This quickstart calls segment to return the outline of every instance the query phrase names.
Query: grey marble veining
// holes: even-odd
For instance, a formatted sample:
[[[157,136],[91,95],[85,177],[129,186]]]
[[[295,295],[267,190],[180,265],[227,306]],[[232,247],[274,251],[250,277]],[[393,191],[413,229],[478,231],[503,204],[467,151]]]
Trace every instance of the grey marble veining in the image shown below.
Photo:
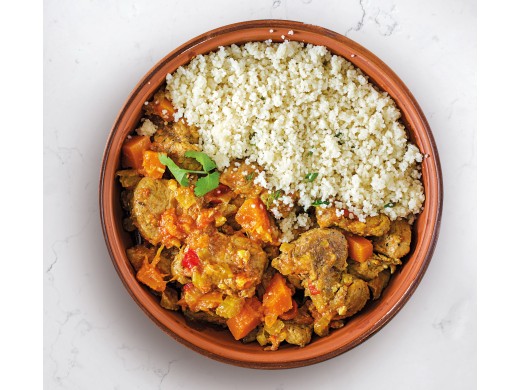
[[[273,0],[241,1],[128,0],[73,2],[50,0],[44,4],[44,349],[44,383],[46,389],[243,389],[301,389],[333,388],[468,389],[476,388],[476,149],[476,5],[474,1],[358,0]],[[101,233],[97,195],[101,158],[109,131],[124,100],[145,72],[171,50],[196,35],[225,24],[252,19],[289,19],[320,25],[348,36],[376,54],[402,78],[423,108],[436,139],[444,173],[445,202],[442,228],[437,249],[425,276],[412,298],[390,323],[362,345],[338,357],[310,367],[281,371],[261,371],[238,368],[207,359],[170,339],[141,312],[124,289],[112,265]]]

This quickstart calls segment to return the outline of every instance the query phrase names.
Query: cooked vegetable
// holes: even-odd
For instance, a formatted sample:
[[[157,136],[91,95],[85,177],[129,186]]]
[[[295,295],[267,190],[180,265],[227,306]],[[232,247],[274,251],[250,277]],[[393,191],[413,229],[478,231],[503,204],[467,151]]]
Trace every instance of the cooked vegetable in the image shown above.
[[[239,209],[235,217],[236,220],[249,235],[254,239],[269,243],[276,242],[275,232],[270,223],[266,207],[262,201],[258,198],[252,198],[245,201]]]
[[[174,121],[174,115],[176,111],[171,102],[166,97],[163,93],[155,94],[153,101],[151,102],[151,106],[154,114],[160,117],[166,121]]]
[[[261,309],[262,305],[256,297],[247,299],[239,313],[235,316],[227,320],[226,323],[233,336],[236,340],[242,339],[246,336],[262,322],[262,316]]]
[[[354,260],[358,262],[363,262],[367,260],[372,256],[373,252],[373,245],[371,241],[363,237],[352,235],[347,234],[346,237],[348,243],[349,257]]]
[[[153,178],[157,179],[161,179],[165,171],[165,165],[160,162],[159,158],[160,154],[156,152],[152,151],[146,150],[143,155],[143,161],[142,166],[143,164],[144,175]]]
[[[200,265],[200,260],[196,252],[192,249],[188,249],[181,263],[183,267],[188,269],[190,270],[195,267]]]
[[[162,279],[167,274],[163,274],[158,271],[156,267],[160,260],[161,259],[160,255],[165,245],[161,245],[156,254],[152,262],[153,263],[148,263],[148,258],[146,257],[141,266],[136,276],[139,281],[157,292],[161,292],[165,291],[167,282]]]
[[[285,321],[294,319],[297,316],[298,312],[298,306],[295,300],[293,298],[292,300],[292,308],[287,311],[279,316],[279,318]]]
[[[145,151],[150,149],[151,145],[150,137],[146,136],[134,136],[131,138],[124,141],[122,148],[122,163],[123,167],[130,168],[137,170],[141,170],[143,167],[143,155]]]
[[[241,310],[244,303],[244,299],[239,298],[232,295],[225,296],[225,298],[217,308],[216,310],[216,314],[224,318],[228,319],[236,316]]]
[[[281,274],[275,273],[263,296],[263,306],[265,318],[265,322],[267,326],[271,326],[279,316],[285,313],[293,308],[292,297],[292,291],[287,285]]]

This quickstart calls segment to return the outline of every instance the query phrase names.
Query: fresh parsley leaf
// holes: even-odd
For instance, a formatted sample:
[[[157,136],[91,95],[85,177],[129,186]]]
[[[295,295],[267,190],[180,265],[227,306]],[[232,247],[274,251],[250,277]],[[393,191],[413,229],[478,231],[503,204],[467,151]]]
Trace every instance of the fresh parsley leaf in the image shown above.
[[[318,177],[318,173],[317,173],[313,172],[315,173],[310,173],[305,176],[306,177],[304,178],[310,182],[312,182]]]
[[[196,159],[202,166],[204,171],[208,172],[216,168],[216,165],[214,161],[206,154],[202,152],[191,150],[185,152],[185,157],[190,157]]]
[[[194,194],[199,197],[204,195],[209,192],[217,188],[219,184],[220,173],[216,171],[198,179],[195,185]]]
[[[394,203],[390,202],[388,203],[385,205],[384,204],[384,208],[392,208],[396,205]]]
[[[270,193],[267,199],[266,203],[266,207],[269,208],[275,200],[277,200],[280,196],[282,191],[278,190],[277,191]]]
[[[175,178],[182,186],[187,187],[189,184],[187,175],[188,171],[177,166],[173,160],[166,155],[161,153],[159,156],[159,161],[163,164],[167,166],[172,174]]]
[[[251,173],[246,176],[246,181],[248,181],[248,182],[252,180],[254,177],[255,176],[254,173]]]
[[[312,206],[329,205],[330,203],[329,201],[325,200],[317,200],[312,203]]]

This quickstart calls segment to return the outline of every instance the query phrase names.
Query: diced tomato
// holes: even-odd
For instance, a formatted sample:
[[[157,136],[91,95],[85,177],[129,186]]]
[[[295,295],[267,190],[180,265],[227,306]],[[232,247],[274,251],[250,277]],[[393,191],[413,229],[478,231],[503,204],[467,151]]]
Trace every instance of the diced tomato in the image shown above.
[[[181,265],[185,268],[191,270],[191,269],[200,265],[200,260],[197,254],[194,250],[190,248],[186,253],[183,258],[181,262]]]

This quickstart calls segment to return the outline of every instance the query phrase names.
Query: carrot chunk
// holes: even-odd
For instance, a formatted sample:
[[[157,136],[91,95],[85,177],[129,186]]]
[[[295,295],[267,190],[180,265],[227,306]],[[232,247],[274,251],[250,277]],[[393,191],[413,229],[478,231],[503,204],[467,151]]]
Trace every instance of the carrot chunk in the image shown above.
[[[130,167],[137,170],[142,170],[143,166],[144,151],[151,149],[151,142],[149,136],[135,136],[131,138],[124,141],[122,148],[122,164],[124,168]]]
[[[285,321],[288,320],[295,318],[298,313],[298,306],[295,300],[293,298],[292,301],[292,308],[279,316],[279,318]]]
[[[282,275],[278,273],[276,273],[271,280],[263,296],[263,305],[265,317],[265,322],[267,326],[271,326],[279,316],[285,313],[293,308],[292,291],[287,285]]]
[[[256,297],[249,299],[247,299],[239,313],[235,316],[227,320],[226,323],[233,336],[236,340],[242,339],[260,324],[262,319],[261,308],[262,305]]]
[[[348,249],[349,257],[354,260],[358,262],[363,262],[367,260],[372,256],[373,252],[373,245],[371,241],[363,237],[352,235],[345,235],[348,242]]]
[[[246,199],[236,214],[235,219],[242,227],[253,239],[275,244],[277,241],[269,220],[266,207],[260,198],[251,198]]]
[[[167,99],[164,95],[160,95],[155,97],[152,103],[153,111],[156,115],[160,116],[164,120],[170,122],[174,120],[174,115],[176,111],[170,100]]]
[[[145,176],[147,176],[156,179],[161,179],[165,171],[165,165],[160,162],[159,157],[160,154],[157,152],[146,150],[143,154],[143,160],[142,165]]]

